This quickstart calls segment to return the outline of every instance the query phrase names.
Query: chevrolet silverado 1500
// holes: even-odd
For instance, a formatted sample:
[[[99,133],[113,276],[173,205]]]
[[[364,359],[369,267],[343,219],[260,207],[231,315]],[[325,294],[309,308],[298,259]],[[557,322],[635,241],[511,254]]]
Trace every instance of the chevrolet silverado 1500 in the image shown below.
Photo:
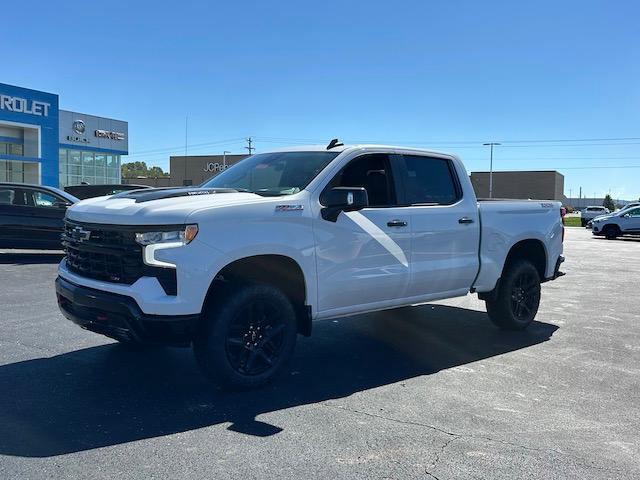
[[[478,201],[461,160],[451,155],[409,148],[367,145],[344,146],[333,140],[327,147],[302,147],[252,155],[200,186],[133,191],[82,201],[68,209],[63,240],[67,256],[60,262],[56,284],[58,303],[64,315],[84,328],[129,343],[154,343],[191,346],[204,373],[220,384],[247,387],[263,384],[283,370],[293,350],[298,334],[310,335],[313,321],[380,310],[477,293],[485,300],[489,317],[499,328],[520,330],[528,326],[538,311],[542,282],[557,278],[562,257],[563,229],[558,201]]]

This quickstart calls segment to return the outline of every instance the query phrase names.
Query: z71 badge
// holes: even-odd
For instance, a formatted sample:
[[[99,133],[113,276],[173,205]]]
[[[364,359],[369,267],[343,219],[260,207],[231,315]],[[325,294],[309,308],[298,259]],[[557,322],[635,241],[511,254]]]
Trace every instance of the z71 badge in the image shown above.
[[[303,205],[276,205],[275,210],[277,212],[297,211],[301,211],[304,209]]]

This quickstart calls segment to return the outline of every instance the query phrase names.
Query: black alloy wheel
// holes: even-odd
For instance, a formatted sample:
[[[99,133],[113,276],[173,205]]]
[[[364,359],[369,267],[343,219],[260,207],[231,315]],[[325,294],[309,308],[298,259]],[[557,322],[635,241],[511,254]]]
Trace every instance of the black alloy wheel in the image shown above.
[[[485,302],[490,320],[500,328],[507,330],[521,330],[527,327],[534,319],[538,310],[541,295],[540,276],[537,269],[530,261],[522,259],[511,262],[505,269],[496,289],[491,295],[487,296]]]
[[[219,292],[219,300],[205,312],[201,328],[194,340],[194,352],[199,365],[204,374],[216,383],[226,387],[245,388],[255,387],[268,383],[283,371],[294,350],[297,333],[297,318],[291,301],[281,290],[274,286],[261,284],[237,284],[227,290]]]
[[[229,326],[226,341],[226,355],[233,368],[241,374],[250,376],[263,374],[275,364],[282,353],[285,344],[286,330],[286,325],[275,303],[266,298],[255,298],[241,309],[234,318]]]
[[[511,309],[514,316],[518,321],[522,322],[527,321],[533,311],[534,315],[540,298],[540,288],[539,279],[528,271],[524,271],[517,276],[514,280],[511,292]]]

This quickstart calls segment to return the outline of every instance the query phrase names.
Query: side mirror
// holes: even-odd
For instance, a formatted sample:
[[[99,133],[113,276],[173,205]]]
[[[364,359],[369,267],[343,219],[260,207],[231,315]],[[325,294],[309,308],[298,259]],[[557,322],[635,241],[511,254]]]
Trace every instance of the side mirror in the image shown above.
[[[55,201],[52,206],[58,208],[66,208],[70,206],[72,204],[62,201]]]
[[[334,222],[336,222],[340,212],[345,211],[355,211],[369,206],[368,195],[366,189],[362,187],[334,187],[323,196],[322,202],[325,206],[321,212],[323,219]]]

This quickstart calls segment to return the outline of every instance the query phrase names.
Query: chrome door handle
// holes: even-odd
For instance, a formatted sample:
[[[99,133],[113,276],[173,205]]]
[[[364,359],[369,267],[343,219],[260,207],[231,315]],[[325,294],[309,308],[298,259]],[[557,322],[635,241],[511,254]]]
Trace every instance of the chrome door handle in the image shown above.
[[[463,217],[458,220],[458,223],[463,224],[470,224],[474,222],[474,220],[468,217]]]
[[[387,226],[390,227],[403,227],[407,226],[407,222],[406,221],[398,220],[392,220],[387,222]]]

